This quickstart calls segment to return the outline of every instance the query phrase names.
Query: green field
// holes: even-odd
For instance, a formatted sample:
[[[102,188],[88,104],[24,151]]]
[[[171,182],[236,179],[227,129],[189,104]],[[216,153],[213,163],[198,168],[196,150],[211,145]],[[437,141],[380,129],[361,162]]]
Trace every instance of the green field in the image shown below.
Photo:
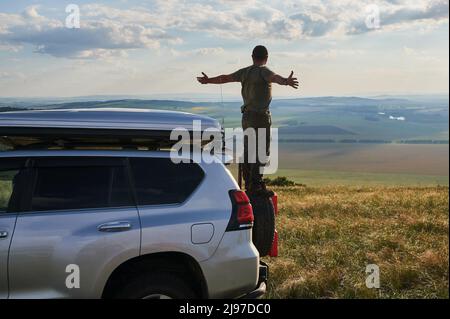
[[[287,177],[296,183],[312,187],[333,186],[416,186],[420,187],[437,186],[449,186],[449,176],[444,176],[409,174],[391,174],[375,173],[353,172],[338,171],[289,169],[279,169],[276,174],[266,176],[272,179],[279,176]],[[230,170],[237,179],[237,168],[233,165]]]
[[[409,185],[427,186],[432,185],[449,185],[449,150],[448,145],[437,145],[369,144],[350,144],[336,143],[332,144],[316,143],[287,143],[279,145],[279,165],[278,176],[287,176],[294,181],[311,186],[336,185]]]
[[[449,174],[449,149],[448,145],[417,145],[395,144],[356,144],[334,143],[330,144],[324,143],[280,143],[279,148],[279,168],[338,171],[402,174],[433,175],[443,176]]]
[[[275,187],[278,194],[280,212],[277,218],[277,227],[279,234],[279,258],[264,258],[270,267],[270,278],[267,298],[449,298],[449,209],[449,192],[448,187],[323,187],[297,187]],[[365,286],[366,275],[365,271],[368,264],[377,264],[380,270],[380,289],[370,289]]]
[[[298,183],[310,186],[323,186],[332,185],[355,186],[355,185],[364,186],[432,186],[436,185],[447,186],[449,185],[449,176],[420,175],[416,174],[389,174],[377,173],[349,172],[341,171],[337,172],[329,171],[305,170],[293,169],[280,169],[275,176],[289,176],[290,179]]]
[[[379,144],[311,143],[280,143],[279,148],[279,168],[276,174],[267,176],[271,178],[278,176],[285,176],[298,183],[310,186],[344,185],[349,186],[433,186],[438,185],[449,186],[449,150],[448,145],[427,145]],[[231,170],[237,177],[235,165],[231,165]]]

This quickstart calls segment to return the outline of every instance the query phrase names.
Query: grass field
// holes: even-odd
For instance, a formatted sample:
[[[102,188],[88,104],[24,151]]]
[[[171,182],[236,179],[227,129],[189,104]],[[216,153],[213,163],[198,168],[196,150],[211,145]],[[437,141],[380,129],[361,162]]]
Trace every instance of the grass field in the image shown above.
[[[267,177],[285,176],[294,181],[308,186],[319,187],[330,185],[361,186],[449,186],[449,145],[440,145],[368,144],[322,143],[280,143],[278,148],[279,152],[279,160],[277,173]],[[236,165],[231,165],[231,170],[236,177]]]
[[[276,176],[289,176],[290,179],[296,182],[310,186],[318,187],[332,185],[336,186],[340,185],[345,186],[352,186],[356,185],[367,186],[440,186],[449,186],[449,177],[444,175],[399,174],[389,173],[377,173],[361,172],[343,171],[321,170],[282,169],[278,169]]]
[[[279,234],[279,258],[264,258],[270,265],[270,276],[268,298],[449,298],[448,272],[449,268],[449,192],[448,187],[347,187],[343,186],[317,187],[295,187],[275,187],[279,197],[280,212],[277,218],[277,227]],[[365,270],[367,264],[377,264],[380,269],[380,289],[368,289],[365,285],[366,275]]]
[[[272,179],[278,176],[289,177],[289,179],[299,184],[305,185],[309,187],[340,186],[359,186],[363,187],[376,186],[401,186],[418,187],[445,186],[449,185],[449,175],[432,175],[410,174],[377,173],[363,172],[340,171],[324,170],[313,170],[291,169],[280,168],[275,175],[267,175]],[[237,170],[236,165],[232,165],[230,170],[237,179]]]
[[[279,167],[283,169],[292,169],[342,172],[354,172],[390,174],[398,174],[438,176],[449,176],[449,145],[414,145],[392,144],[352,144],[338,143],[332,144],[322,143],[280,143],[279,148]]]

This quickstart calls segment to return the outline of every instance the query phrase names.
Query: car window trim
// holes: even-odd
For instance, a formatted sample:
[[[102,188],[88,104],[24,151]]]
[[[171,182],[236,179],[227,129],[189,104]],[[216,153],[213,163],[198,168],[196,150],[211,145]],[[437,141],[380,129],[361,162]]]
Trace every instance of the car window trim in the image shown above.
[[[63,214],[86,213],[94,212],[98,213],[102,212],[106,213],[112,210],[116,211],[118,210],[137,209],[137,207],[132,205],[127,206],[104,207],[88,208],[65,209],[53,210],[46,210],[38,211],[34,210],[26,211],[21,211],[14,214],[17,214],[22,216],[25,215],[32,215],[43,214],[47,215],[52,214]]]

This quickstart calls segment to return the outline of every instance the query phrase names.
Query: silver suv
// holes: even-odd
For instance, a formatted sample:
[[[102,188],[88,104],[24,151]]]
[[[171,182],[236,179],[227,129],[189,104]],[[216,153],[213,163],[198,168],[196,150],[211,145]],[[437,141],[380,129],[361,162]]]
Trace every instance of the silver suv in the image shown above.
[[[2,143],[7,148],[0,153],[0,298],[219,298],[260,297],[266,290],[267,266],[260,262],[259,254],[252,242],[253,213],[249,201],[225,166],[220,163],[172,163],[169,152],[161,150],[161,141],[166,141],[168,131],[183,122],[185,126],[194,119],[210,121],[204,125],[219,126],[211,119],[183,113],[118,110],[52,110],[0,113],[0,134]]]

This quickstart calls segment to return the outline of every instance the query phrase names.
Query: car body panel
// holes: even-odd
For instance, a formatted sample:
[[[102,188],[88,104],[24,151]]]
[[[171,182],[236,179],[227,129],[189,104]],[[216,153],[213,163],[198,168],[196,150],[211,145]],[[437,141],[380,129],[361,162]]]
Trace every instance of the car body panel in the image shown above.
[[[17,219],[16,229],[11,245],[9,263],[10,298],[100,298],[109,274],[119,265],[123,262],[139,255],[140,235],[140,226],[136,208],[97,209],[87,209],[83,210],[21,213]],[[130,222],[132,229],[122,232],[102,232],[97,229],[99,225],[120,220]],[[80,273],[80,288],[67,288],[66,280],[70,273],[66,272],[67,265],[78,265]]]
[[[258,282],[259,270],[259,254],[256,248],[251,241],[251,229],[237,231],[225,232],[221,242],[214,255],[208,260],[201,262],[200,265],[208,285],[209,298],[236,298],[253,290],[256,286]]]
[[[187,253],[198,262],[209,259],[218,246],[228,224],[233,209],[228,194],[229,190],[238,188],[236,182],[228,176],[229,172],[221,163],[202,164],[199,165],[205,171],[205,178],[190,197],[181,205],[138,206],[142,227],[142,242],[141,253],[146,254],[167,251],[174,251]],[[213,236],[206,244],[194,244],[191,240],[191,228],[194,224],[211,223],[214,228]]]

